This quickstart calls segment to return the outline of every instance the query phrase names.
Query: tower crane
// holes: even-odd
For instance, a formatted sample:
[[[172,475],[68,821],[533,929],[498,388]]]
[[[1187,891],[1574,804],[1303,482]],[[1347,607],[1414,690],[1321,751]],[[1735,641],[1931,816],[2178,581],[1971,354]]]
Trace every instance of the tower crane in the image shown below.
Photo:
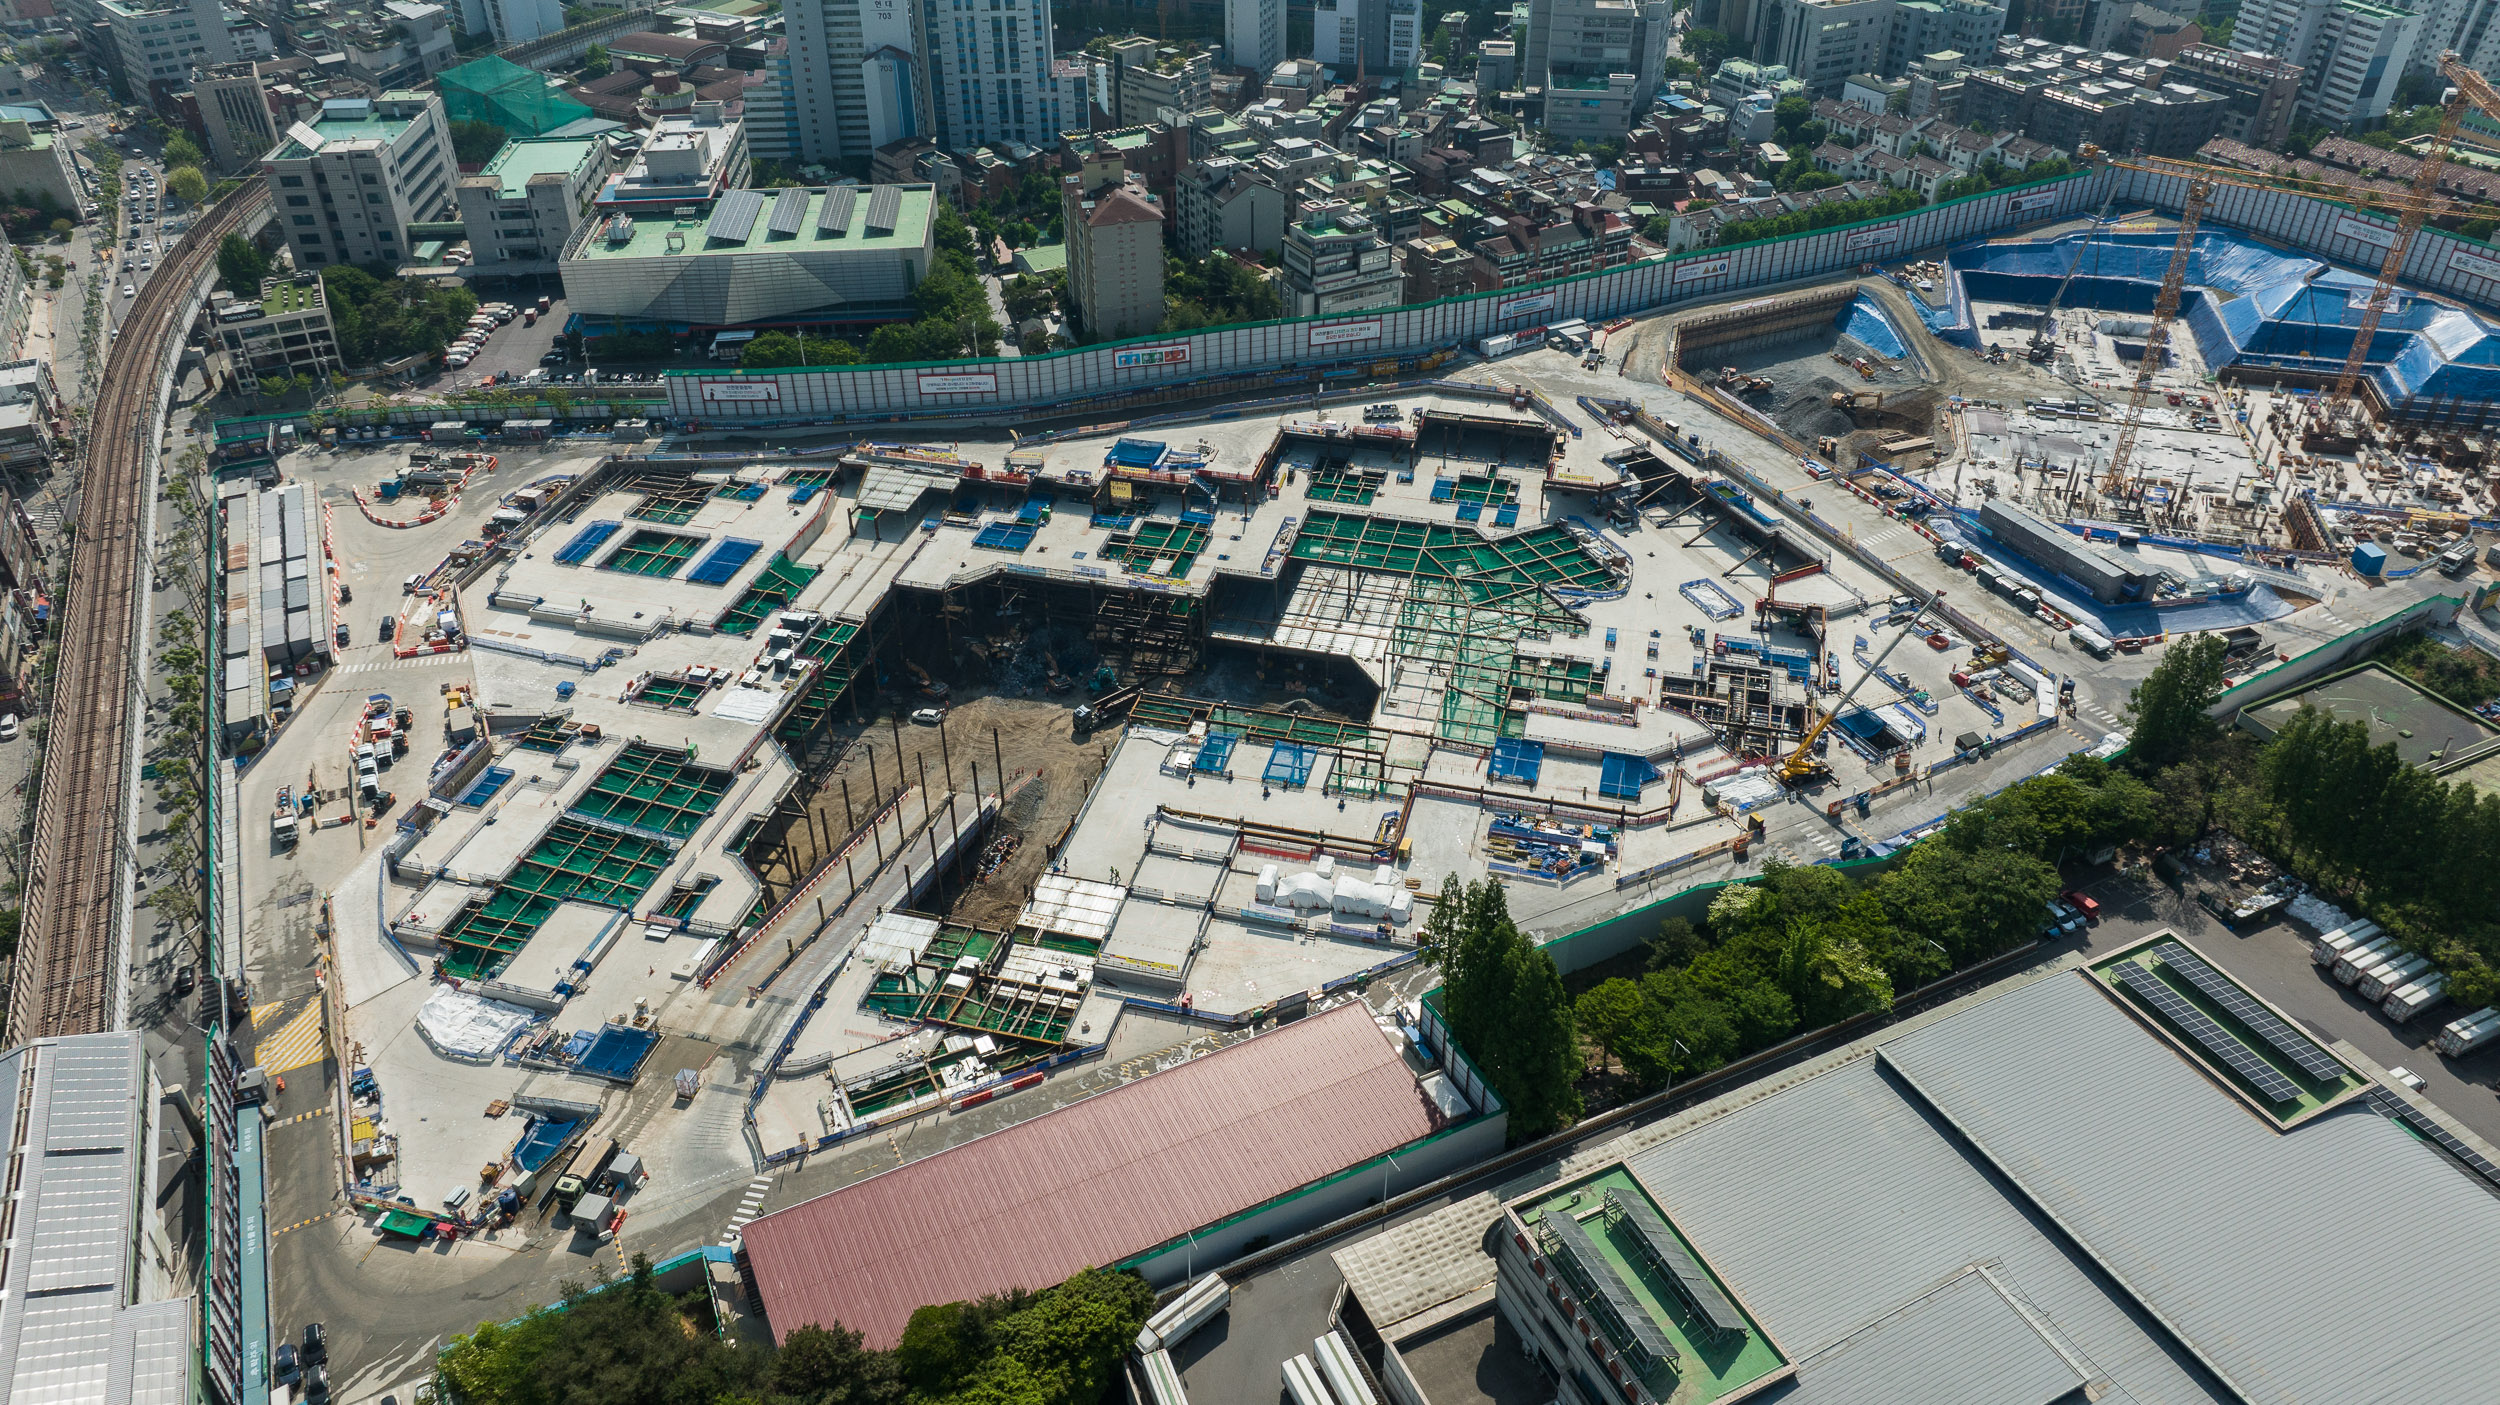
[[[1903,623],[1902,630],[1877,653],[1864,671],[1842,694],[1839,699],[1810,726],[1797,747],[1780,762],[1776,776],[1785,785],[1802,786],[1828,779],[1831,773],[1828,764],[1811,754],[1812,748],[1869,677],[1874,676],[1889,653],[1905,639],[1916,633],[1916,626],[1929,610],[1941,602],[1945,592],[1938,588]]]
[[[2427,218],[2500,219],[2500,207],[2438,197],[2437,185],[2468,103],[2500,119],[2500,93],[2451,52],[2441,55],[2440,70],[2453,86],[2440,128],[2413,186],[2400,194],[2306,176],[2259,173],[2172,158],[2145,156],[2115,158],[2087,144],[2078,154],[2086,162],[2181,178],[2187,185],[2177,243],[2158,298],[2145,350],[2103,478],[2103,491],[2115,495],[2124,481],[2159,358],[2170,337],[2196,229],[2207,204],[2223,186],[2319,197],[2356,207],[2390,211],[2399,215],[2398,230],[2329,403],[2345,407],[2366,363],[2369,344],[2387,308],[2413,234]]]

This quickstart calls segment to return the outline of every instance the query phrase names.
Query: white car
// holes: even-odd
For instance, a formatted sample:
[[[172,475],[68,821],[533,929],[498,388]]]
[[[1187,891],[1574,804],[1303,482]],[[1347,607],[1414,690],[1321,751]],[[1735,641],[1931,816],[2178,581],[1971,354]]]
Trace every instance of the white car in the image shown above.
[[[151,239],[143,242],[142,247],[143,252],[152,254],[157,248],[156,242]]]
[[[19,720],[15,714],[0,715],[0,742],[15,740],[19,734]]]
[[[126,298],[134,298],[136,290],[135,285],[127,283],[122,286],[121,295]]]

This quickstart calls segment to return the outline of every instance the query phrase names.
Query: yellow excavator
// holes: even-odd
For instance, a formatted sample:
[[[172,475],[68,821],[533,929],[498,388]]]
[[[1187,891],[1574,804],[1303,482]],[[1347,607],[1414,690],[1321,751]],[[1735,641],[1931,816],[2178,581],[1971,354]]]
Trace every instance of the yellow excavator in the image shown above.
[[[1839,699],[1808,728],[1800,743],[1777,767],[1776,775],[1783,784],[1802,788],[1830,779],[1832,774],[1829,764],[1812,753],[1815,744],[1840,713],[1845,710],[1860,687],[1877,672],[1885,658],[1904,640],[1919,634],[1918,625],[1930,610],[1940,603],[1945,592],[1938,588],[1902,624],[1900,632],[1877,652],[1870,664],[1842,694]]]

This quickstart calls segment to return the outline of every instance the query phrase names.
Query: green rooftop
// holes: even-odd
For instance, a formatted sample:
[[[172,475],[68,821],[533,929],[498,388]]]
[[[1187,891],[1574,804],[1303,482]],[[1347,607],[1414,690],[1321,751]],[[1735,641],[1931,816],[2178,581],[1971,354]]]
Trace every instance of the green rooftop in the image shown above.
[[[567,138],[541,137],[508,141],[481,169],[479,174],[500,179],[499,198],[524,199],[531,178],[545,174],[568,176],[582,166],[602,145],[600,137]]]
[[[279,315],[309,309],[319,301],[317,279],[273,279],[264,283],[260,300],[264,313],[271,315]]]
[[[1650,1370],[1644,1379],[1654,1397],[1677,1405],[1703,1405],[1740,1392],[1790,1364],[1694,1246],[1621,1163],[1516,1209],[1534,1233],[1552,1216],[1566,1215],[1579,1223],[1599,1262],[1564,1264],[1562,1253],[1553,1254],[1554,1267],[1568,1281],[1579,1275],[1611,1274],[1664,1340],[1674,1356]],[[1738,1331],[1715,1331],[1683,1289],[1656,1266],[1657,1259],[1680,1251],[1727,1302],[1743,1324]],[[1671,1241],[1660,1254],[1652,1252],[1640,1219],[1646,1218]]]
[[[361,119],[327,119],[308,124],[322,140],[323,148],[335,143],[368,140],[390,143],[397,140],[417,119],[410,117],[373,117]],[[282,142],[269,159],[280,161],[303,159],[315,153],[290,137]]]
[[[901,193],[893,231],[871,236],[865,222],[872,194],[869,187],[850,187],[856,198],[844,233],[820,229],[817,222],[830,190],[811,190],[795,236],[778,236],[768,232],[777,191],[764,191],[765,204],[743,242],[712,241],[706,234],[713,208],[686,220],[633,216],[628,237],[616,241],[609,236],[614,224],[582,240],[573,258],[583,261],[609,261],[752,252],[874,251],[924,248],[928,242],[935,188],[927,185],[888,187]],[[670,235],[680,236],[673,248]]]

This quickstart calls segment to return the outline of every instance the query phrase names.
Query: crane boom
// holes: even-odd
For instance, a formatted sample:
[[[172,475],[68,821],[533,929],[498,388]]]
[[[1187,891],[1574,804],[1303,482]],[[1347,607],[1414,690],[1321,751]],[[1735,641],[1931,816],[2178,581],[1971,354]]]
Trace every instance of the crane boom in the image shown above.
[[[2184,201],[2177,240],[2157,298],[2137,371],[2102,483],[2105,495],[2116,496],[2123,486],[2125,470],[2140,430],[2143,410],[2164,356],[2181,297],[2198,223],[2214,188],[2210,182],[2190,180]]]
[[[1945,591],[1937,588],[1903,624],[1902,630],[1877,653],[1863,672],[1853,681],[1836,702],[1809,727],[1797,747],[1779,764],[1778,777],[1783,783],[1796,784],[1825,775],[1829,770],[1810,755],[1812,747],[1869,678],[1879,671],[1880,666],[1889,653],[1914,632],[1920,619],[1941,601]]]
[[[2400,205],[2398,225],[2329,401],[2329,415],[2340,420],[2355,412],[2351,397],[2366,364],[2368,352],[2382,318],[2394,302],[2394,291],[2414,237],[2438,203],[2439,180],[2449,161],[2458,130],[2469,107],[2478,107],[2491,116],[2500,117],[2500,96],[2480,74],[2466,67],[2453,52],[2441,55],[2440,68],[2455,88],[2445,103],[2438,133],[2426,148],[2414,182]]]

